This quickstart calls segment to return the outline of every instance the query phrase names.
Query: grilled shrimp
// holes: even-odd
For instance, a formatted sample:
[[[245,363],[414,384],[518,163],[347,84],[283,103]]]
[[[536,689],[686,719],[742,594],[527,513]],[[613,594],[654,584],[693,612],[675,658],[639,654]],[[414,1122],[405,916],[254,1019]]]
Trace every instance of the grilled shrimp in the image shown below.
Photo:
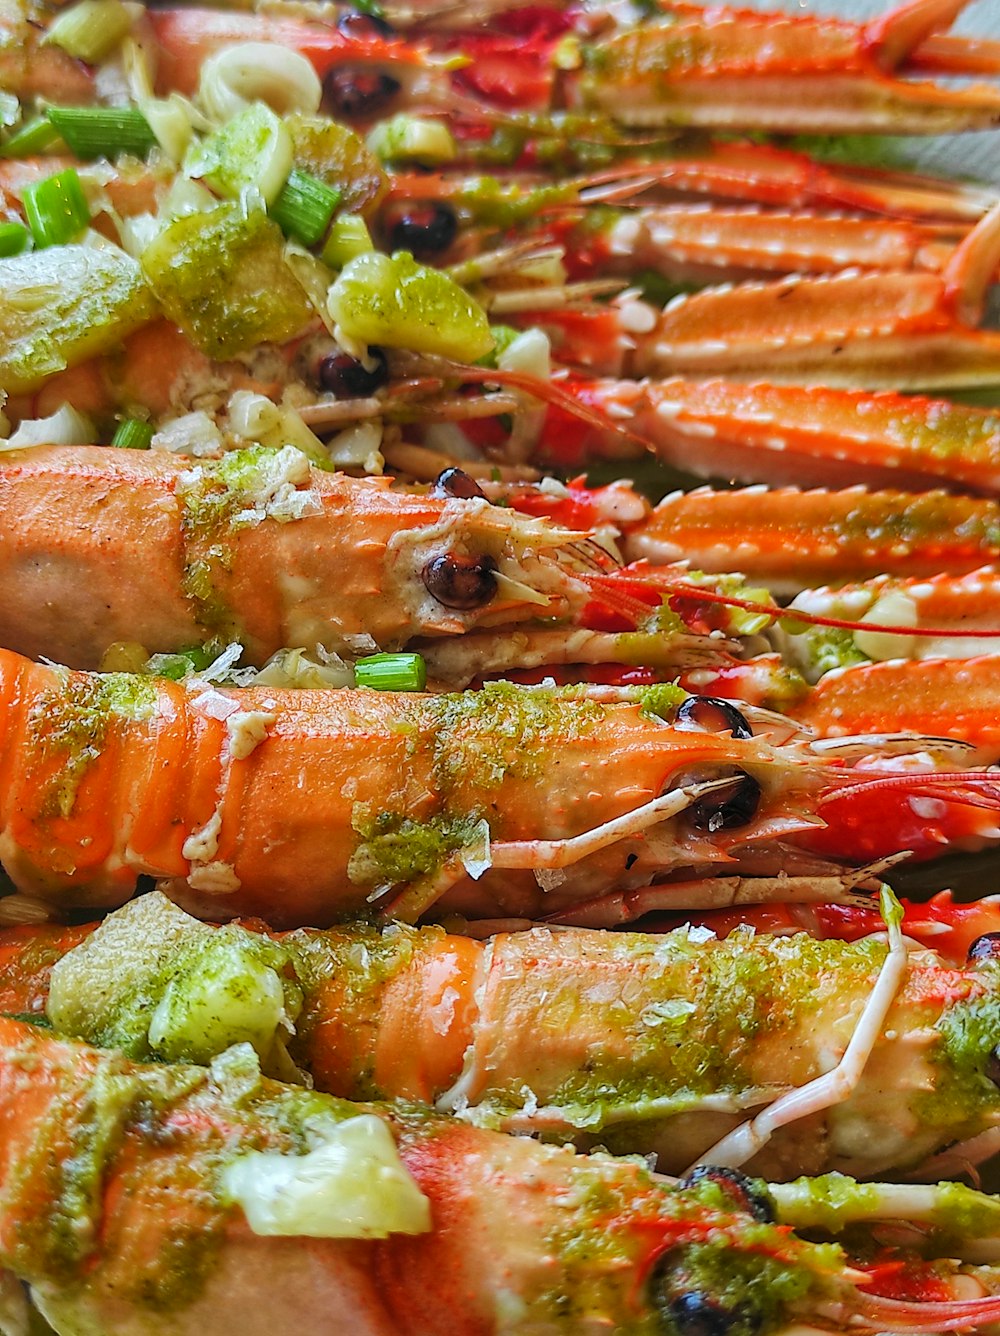
[[[0,1168],[0,1265],[29,1285],[33,1301],[61,1334],[84,1329],[126,1336],[163,1332],[182,1336],[224,1326],[258,1336],[280,1325],[310,1336],[330,1332],[332,1320],[363,1336],[585,1334],[604,1329],[641,1336],[686,1336],[711,1321],[751,1335],[788,1331],[972,1329],[1000,1316],[993,1269],[945,1261],[926,1266],[910,1253],[908,1282],[888,1298],[877,1264],[856,1270],[840,1246],[810,1244],[773,1220],[775,1208],[762,1186],[746,1180],[697,1179],[671,1188],[634,1160],[582,1156],[415,1111],[390,1114],[264,1080],[248,1047],[236,1047],[210,1068],[135,1065],[115,1054],[55,1040],[32,1026],[0,1019],[0,1124],[5,1130]],[[831,1187],[812,1193],[804,1185],[786,1194],[793,1213],[830,1218]],[[989,1220],[990,1202],[975,1214]]]
[[[185,684],[126,674],[90,675],[36,664],[7,653],[0,657],[0,697],[5,725],[0,741],[0,859],[17,887],[63,904],[113,906],[127,899],[140,873],[164,879],[171,894],[208,918],[258,913],[277,926],[331,922],[376,903],[382,913],[413,920],[429,911],[532,918],[677,877],[773,873],[781,855],[795,868],[793,846],[822,845],[839,860],[864,864],[906,847],[925,857],[994,838],[995,781],[989,771],[952,769],[956,750],[923,741],[847,748],[853,768],[789,739],[784,724],[772,744],[731,704],[720,714],[672,686],[567,692],[492,684],[480,691],[438,696],[377,691],[313,691],[256,687],[223,691],[192,678]],[[933,799],[933,821],[920,817],[910,798]],[[809,854],[804,872],[837,871]],[[872,800],[881,812],[876,826],[863,819]],[[962,752],[960,765],[983,760]]]
[[[185,1016],[225,1011],[224,993],[262,999],[281,971],[301,988],[302,1002],[286,1054],[323,1090],[343,1098],[416,1099],[474,1124],[628,1151],[656,1151],[661,1170],[679,1172],[785,1092],[814,1083],[840,1061],[854,1032],[866,1025],[875,983],[889,956],[884,937],[818,943],[803,931],[787,938],[740,931],[723,940],[685,926],[661,936],[536,928],[477,941],[433,928],[298,930],[273,943],[241,928],[210,929],[154,894],[141,897],[93,929],[25,928],[0,935],[0,1001],[7,1012],[36,1014],[46,1004],[50,1020],[80,1039],[114,1045],[133,1058],[203,1059],[210,1023],[184,1048]],[[993,1040],[1000,1036],[1000,966],[990,937],[977,944],[970,967],[947,967],[933,951],[911,949],[891,1004],[880,1019],[861,1074],[829,1105],[820,1097],[755,1153],[750,1168],[772,1179],[836,1169],[861,1177],[912,1167],[950,1143],[1000,1136]],[[253,1041],[266,1060],[276,1061],[275,1038],[264,1025]],[[256,954],[267,945],[276,951],[262,978]],[[118,983],[110,996],[98,982],[114,973]]]
[[[111,643],[135,640],[151,650],[170,652],[222,635],[242,642],[250,662],[260,663],[282,646],[302,645],[346,649],[358,643],[393,649],[414,636],[455,635],[476,627],[499,627],[537,618],[565,618],[591,601],[589,586],[579,577],[614,562],[594,544],[578,548],[582,535],[477,500],[403,494],[378,479],[353,479],[313,469],[299,451],[253,449],[202,462],[179,461],[168,455],[81,447],[43,447],[5,454],[0,469],[0,503],[6,519],[0,539],[0,640],[24,653],[95,668]]]

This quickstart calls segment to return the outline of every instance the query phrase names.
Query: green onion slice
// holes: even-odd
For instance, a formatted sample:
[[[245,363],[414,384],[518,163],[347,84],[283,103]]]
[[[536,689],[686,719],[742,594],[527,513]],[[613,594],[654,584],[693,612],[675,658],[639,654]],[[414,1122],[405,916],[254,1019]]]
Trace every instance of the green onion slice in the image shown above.
[[[37,247],[43,247],[62,244],[70,241],[85,229],[90,220],[90,211],[76,169],[68,168],[28,187],[23,191],[22,202],[28,223]]]
[[[325,236],[335,210],[341,199],[341,192],[311,174],[293,168],[283,188],[268,212],[286,234],[308,247],[317,244]]]
[[[20,254],[27,247],[29,239],[28,229],[22,224],[15,221],[0,223],[0,257],[8,257]]]
[[[23,126],[6,140],[0,148],[0,158],[22,158],[35,156],[44,153],[58,144],[60,137],[57,130],[47,117],[42,117]]]
[[[111,445],[116,448],[129,449],[149,449],[154,433],[154,427],[150,423],[141,419],[130,418],[122,421],[115,432]]]
[[[360,659],[355,663],[355,678],[357,686],[383,690],[406,691],[422,691],[426,685],[426,665],[422,656],[415,653],[382,653]]]
[[[158,143],[149,122],[138,108],[114,107],[51,107],[46,114],[73,154],[83,159],[103,157],[112,158],[124,152],[143,158]]]

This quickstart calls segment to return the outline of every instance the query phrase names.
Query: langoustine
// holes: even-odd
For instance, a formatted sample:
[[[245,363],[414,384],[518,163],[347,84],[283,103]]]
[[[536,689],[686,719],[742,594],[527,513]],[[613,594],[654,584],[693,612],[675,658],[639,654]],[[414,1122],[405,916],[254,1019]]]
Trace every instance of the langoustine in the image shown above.
[[[596,1322],[636,1336],[689,1336],[706,1320],[735,1322],[750,1336],[782,1330],[909,1330],[943,1326],[967,1331],[994,1320],[1000,1308],[993,1269],[905,1254],[910,1270],[903,1286],[870,1263],[859,1271],[839,1246],[808,1244],[774,1219],[764,1187],[741,1179],[666,1185],[634,1161],[585,1157],[416,1112],[389,1114],[264,1080],[246,1046],[207,1068],[135,1065],[115,1054],[58,1041],[31,1026],[0,1019],[0,1118],[5,1129],[0,1175],[0,1265],[30,1286],[32,1300],[61,1333],[76,1329],[185,1336],[224,1322],[256,1336],[282,1322],[309,1336],[329,1332],[332,1312],[361,1336],[590,1332]],[[789,1212],[823,1217],[823,1192],[788,1192]],[[381,1201],[344,1170],[345,1151],[381,1180]],[[989,1220],[991,1203],[983,1201],[976,1218]]]
[[[95,667],[110,644],[130,640],[167,653],[220,635],[241,640],[251,661],[261,662],[281,647],[321,643],[335,650],[357,642],[393,649],[416,635],[455,635],[476,626],[498,626],[581,611],[592,597],[583,577],[615,562],[584,536],[480,501],[392,492],[385,480],[353,479],[316,470],[297,449],[233,452],[217,461],[184,462],[163,453],[47,447],[5,454],[0,476],[5,517],[0,585],[0,633],[9,648]],[[58,592],[68,574],[76,592],[68,605]],[[85,607],[79,600],[81,581],[89,591]]]
[[[247,1028],[226,1037],[252,1041],[271,1071],[287,1071],[287,1058],[307,1072],[318,1088],[341,1097],[418,1100],[473,1124],[631,1152],[655,1152],[660,1170],[673,1173],[712,1157],[716,1143],[797,1088],[800,1113],[736,1162],[772,1180],[839,1169],[859,1178],[912,1168],[952,1142],[982,1145],[981,1156],[1000,1138],[994,1038],[1000,1033],[1000,984],[990,938],[982,939],[969,967],[947,966],[931,951],[904,948],[892,1002],[872,1021],[876,979],[893,964],[884,937],[819,943],[803,932],[787,938],[738,932],[723,941],[687,926],[657,936],[535,928],[478,941],[432,928],[301,930],[273,939],[234,926],[211,930],[155,895],[140,897],[93,929],[26,928],[0,936],[0,998],[6,1012],[46,1014],[60,1032],[120,1049],[132,1058],[206,1061],[219,1041],[217,1016],[236,1010]],[[868,1030],[866,1060],[832,1097],[819,1079],[841,1061],[858,1030]],[[284,993],[288,1038],[272,1003]]]
[[[530,319],[553,332],[556,358],[606,375],[715,377],[842,388],[914,390],[995,384],[1000,363],[1000,335],[981,327],[987,290],[1000,261],[1000,206],[994,206],[965,238],[941,273],[844,271],[840,273],[710,287],[674,299],[660,312],[645,304],[589,310],[529,308]]]
[[[628,489],[536,488],[477,483],[454,469],[442,473],[430,495],[390,488],[386,480],[352,479],[318,470],[299,451],[255,448],[188,464],[165,455],[82,447],[40,448],[5,453],[0,474],[5,523],[0,539],[0,631],[8,647],[85,668],[99,667],[108,648],[125,643],[168,654],[221,638],[240,641],[247,664],[260,664],[282,648],[322,646],[337,652],[416,645],[424,650],[439,682],[465,685],[479,671],[605,659],[677,669],[723,661],[745,631],[760,630],[778,610],[771,599],[726,575],[720,582],[691,574],[684,566],[620,568],[613,539],[621,534],[628,555],[691,559],[712,569],[721,561],[683,517],[699,507],[762,518],[772,503],[779,523],[808,507],[810,542],[816,544],[815,514],[826,510],[833,525],[838,501],[851,503],[860,523],[878,498],[747,494],[670,498],[654,511]],[[856,607],[850,596],[811,595],[817,614],[830,611],[858,622],[916,625],[912,617],[884,612],[875,587]],[[930,627],[966,620],[962,610],[980,587],[973,577],[943,589],[922,622]],[[757,598],[756,618],[727,612],[724,590]],[[725,551],[727,566],[745,565],[750,534]],[[979,503],[941,499],[945,520]],[[786,541],[776,546],[807,569],[807,553]],[[851,551],[832,553],[846,575],[852,574]],[[936,514],[933,496],[912,503]],[[890,534],[894,543],[903,535],[898,515]],[[992,648],[976,622],[981,652]],[[869,561],[892,555],[885,543]],[[344,582],[349,554],[354,578]],[[923,636],[930,653],[939,642]]]
[[[943,399],[889,392],[872,393],[821,386],[675,377],[636,381],[572,378],[568,392],[612,423],[628,422],[630,436],[570,420],[564,409],[549,409],[533,458],[553,461],[565,468],[584,468],[589,460],[640,453],[643,443],[658,459],[691,475],[781,485],[833,487],[854,484],[916,491],[930,486],[994,497],[1000,484],[1000,418],[995,411],[958,404]]]
[[[809,875],[838,869],[794,850],[825,838],[839,860],[868,863],[906,847],[927,858],[948,846],[977,847],[993,838],[993,779],[967,766],[981,754],[961,755],[914,737],[912,773],[900,772],[898,744],[885,753],[890,773],[878,766],[879,746],[862,749],[868,769],[817,756],[805,745],[756,736],[737,710],[719,733],[706,731],[675,686],[557,691],[492,684],[477,692],[438,696],[379,691],[315,691],[254,687],[223,691],[192,678],[187,684],[125,674],[75,674],[5,654],[0,678],[6,723],[0,765],[1,859],[15,886],[58,903],[109,907],[127,899],[139,874],[161,878],[174,896],[208,918],[258,913],[278,926],[329,922],[377,903],[381,912],[403,919],[451,911],[478,917],[536,917],[608,893],[686,875],[685,902],[698,891],[690,879],[726,873],[771,875],[780,856]],[[883,820],[871,830],[859,816],[870,791],[879,794]],[[942,801],[933,824],[914,818],[913,797]]]
[[[339,26],[291,17],[224,14],[199,9],[154,11],[146,15],[158,48],[158,88],[191,92],[204,60],[221,47],[262,39],[294,49],[307,57],[320,76],[332,75],[327,98],[334,113],[366,117],[407,106],[408,98],[467,111],[471,100],[488,119],[491,103],[544,113],[568,104],[606,114],[627,127],[666,126],[677,121],[676,101],[684,102],[683,125],[738,128],[880,131],[888,126],[904,133],[935,133],[994,125],[1000,115],[1000,96],[986,84],[955,90],[894,77],[910,67],[946,74],[995,73],[1000,62],[994,44],[941,34],[956,13],[927,3],[900,7],[866,26],[787,15],[705,15],[693,6],[675,6],[671,22],[650,22],[591,41],[581,32],[576,69],[557,57],[559,40],[572,31],[574,14],[568,10],[568,21],[541,22],[535,34],[459,32],[436,44],[433,31],[409,45],[373,26]],[[26,80],[30,62],[9,62],[4,76],[18,92],[46,91],[47,69]],[[449,80],[446,64],[433,58],[457,49],[475,55],[474,67]],[[76,101],[99,96],[97,83],[78,70]],[[7,21],[11,30],[27,29],[25,15],[14,8]],[[810,100],[796,94],[805,79],[814,95]],[[727,77],[712,74],[711,64],[722,59]],[[359,81],[358,73],[379,75],[375,83]],[[342,93],[348,74],[359,89]]]
[[[543,21],[536,35],[452,34],[443,47],[474,55],[472,68],[458,74],[450,97],[456,106],[460,92],[473,95],[487,117],[490,103],[544,113],[565,105],[603,114],[629,128],[682,126],[875,132],[890,127],[902,133],[935,133],[994,125],[1000,117],[1000,96],[987,84],[954,90],[895,78],[911,56],[939,72],[995,72],[999,61],[994,47],[935,34],[952,18],[931,5],[901,7],[866,27],[802,16],[705,14],[695,6],[675,6],[667,21],[650,20],[631,30],[579,41],[580,53],[575,69],[556,59],[556,48],[571,26],[558,24],[554,36]],[[193,72],[220,45],[263,38],[261,28],[242,16],[170,10],[149,15],[161,50],[160,87],[191,89]],[[349,110],[369,116],[404,107],[407,89],[394,64],[403,66],[391,40],[370,40],[370,51],[346,48],[339,33],[316,24],[270,19],[268,37],[304,53],[322,76],[337,62],[379,61],[391,80],[377,100]],[[439,106],[448,107],[448,83],[442,79],[436,92]],[[722,62],[726,75],[711,72],[712,62]],[[804,80],[814,97],[800,97]]]
[[[732,491],[695,490],[669,493],[623,540],[624,555],[631,561],[644,560],[658,566],[689,559],[696,568],[711,572],[739,570],[786,596],[823,583],[835,584],[881,576],[932,577],[944,572],[959,576],[1000,561],[1000,506],[992,499],[930,491],[869,490],[858,486],[835,491],[768,488],[764,485]]]

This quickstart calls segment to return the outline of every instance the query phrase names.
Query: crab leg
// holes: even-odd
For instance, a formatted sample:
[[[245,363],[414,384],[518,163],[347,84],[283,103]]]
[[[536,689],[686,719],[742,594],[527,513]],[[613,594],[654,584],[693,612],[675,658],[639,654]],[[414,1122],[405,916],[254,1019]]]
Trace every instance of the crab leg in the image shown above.
[[[889,491],[869,492],[859,486],[836,492],[770,490],[762,486],[718,493],[705,488],[668,495],[624,540],[626,558],[662,565],[688,558],[696,569],[719,572],[738,570],[782,593],[796,593],[805,587],[874,577],[887,572],[901,576],[932,576],[944,570],[959,576],[1000,560],[1000,507],[995,501],[935,492],[911,494]]]
[[[829,485],[861,481],[869,485],[914,490],[936,485],[993,496],[1000,495],[1000,413],[938,399],[807,386],[673,378],[661,381],[569,380],[570,392],[607,421],[627,423],[631,433],[663,461],[690,474],[772,484]],[[552,408],[542,429],[537,454],[572,469],[595,455],[621,456],[632,444],[618,434],[568,421],[564,410]]]
[[[888,718],[895,729],[906,729],[934,736],[961,739],[982,747],[1000,741],[997,703],[1000,698],[1000,660],[994,655],[968,659],[938,659],[923,661],[873,663],[827,674],[794,711],[796,717],[823,737],[866,735],[884,729]]]
[[[633,127],[656,127],[675,123],[712,128],[753,128],[777,131],[940,133],[1000,124],[1000,91],[984,85],[952,90],[893,77],[933,28],[947,25],[963,5],[952,5],[946,15],[937,0],[917,0],[863,27],[832,19],[674,5],[670,21],[642,25],[598,42],[595,69],[579,77],[576,96],[581,105],[602,110]],[[956,46],[931,48],[931,59],[952,56],[951,70],[962,67]],[[991,51],[981,49],[975,63],[992,68]]]

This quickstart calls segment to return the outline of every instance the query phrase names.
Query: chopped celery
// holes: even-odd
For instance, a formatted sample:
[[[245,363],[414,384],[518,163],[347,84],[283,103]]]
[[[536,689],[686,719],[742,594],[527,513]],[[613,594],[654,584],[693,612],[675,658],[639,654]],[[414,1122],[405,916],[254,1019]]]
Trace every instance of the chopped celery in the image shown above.
[[[321,254],[322,260],[332,269],[341,269],[351,260],[357,256],[373,251],[374,247],[370,234],[363,218],[355,214],[344,214],[333,222]]]
[[[0,260],[0,325],[6,334],[0,346],[0,386],[12,393],[35,389],[50,375],[121,344],[122,339],[155,316],[155,304],[137,263],[118,249],[72,245],[54,247]]]
[[[379,203],[386,190],[387,177],[377,159],[358,135],[346,127],[322,117],[294,114],[286,117],[285,123],[292,138],[294,165],[341,192],[340,207],[344,213],[368,213]]]
[[[322,240],[326,233],[340,198],[339,190],[296,168],[291,173],[270,211],[273,218],[287,235],[299,241],[305,246],[314,246]]]
[[[404,691],[423,691],[426,685],[426,662],[420,654],[404,652],[390,652],[377,654],[359,659],[355,665],[356,686],[381,690]]]
[[[238,199],[247,188],[256,188],[267,205],[273,204],[286,182],[292,167],[292,141],[281,119],[262,102],[256,102],[237,114],[220,129],[190,149],[184,163],[188,176],[203,180],[217,193],[230,199]]]
[[[61,135],[67,146],[77,157],[85,159],[103,157],[112,158],[124,152],[143,158],[156,144],[157,140],[145,116],[137,108],[103,107],[51,107],[47,113],[48,119]]]
[[[154,433],[153,425],[147,421],[135,418],[130,418],[122,421],[116,430],[111,445],[116,448],[127,449],[149,449]]]
[[[209,356],[225,359],[265,342],[284,342],[302,330],[313,316],[303,291],[286,263],[283,235],[261,209],[246,209],[239,203],[224,203],[209,211],[192,214],[173,220],[142,253],[141,264],[166,314]]]
[[[90,211],[78,174],[74,168],[68,168],[24,188],[22,199],[25,216],[37,247],[45,247],[64,244],[78,238],[90,221]]]
[[[77,4],[61,13],[51,24],[44,40],[63,49],[67,54],[90,64],[98,64],[113,52],[132,29],[133,15],[122,0],[81,0]]]
[[[25,250],[30,239],[28,230],[22,223],[12,221],[0,223],[0,257],[8,257],[19,254]]]
[[[26,158],[45,153],[60,143],[60,135],[54,126],[46,116],[24,125],[5,140],[0,150],[0,158]]]
[[[329,310],[339,329],[351,340],[361,344],[394,347],[471,362],[485,355],[494,345],[485,311],[444,272],[418,264],[408,252],[398,252],[391,257],[374,251],[351,260],[331,288],[328,300]]]

